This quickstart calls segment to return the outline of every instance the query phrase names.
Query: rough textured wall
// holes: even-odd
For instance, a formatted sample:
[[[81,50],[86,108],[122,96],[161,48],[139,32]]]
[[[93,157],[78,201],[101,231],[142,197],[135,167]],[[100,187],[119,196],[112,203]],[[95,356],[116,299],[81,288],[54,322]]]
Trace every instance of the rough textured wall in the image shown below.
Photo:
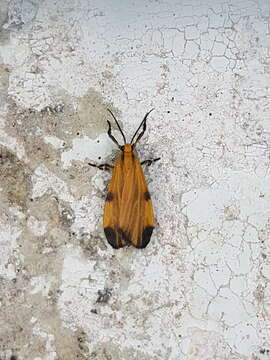
[[[25,0],[1,1],[0,12],[0,233],[0,360],[132,360],[203,360],[270,359],[270,90],[270,5],[268,0],[149,1]],[[141,160],[161,156],[161,160],[145,170],[155,210],[157,225],[150,243],[145,250],[130,248],[113,250],[105,240],[102,227],[102,215],[105,189],[110,175],[89,166],[88,162],[111,162],[118,151],[107,135],[108,107],[114,110],[129,139],[148,109],[155,108],[149,119],[147,132],[137,148]]]

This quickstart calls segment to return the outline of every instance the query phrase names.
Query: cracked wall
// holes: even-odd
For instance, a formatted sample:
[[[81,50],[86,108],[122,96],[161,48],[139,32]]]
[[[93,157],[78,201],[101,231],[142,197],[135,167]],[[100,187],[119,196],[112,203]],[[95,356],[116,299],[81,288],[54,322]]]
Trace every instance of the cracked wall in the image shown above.
[[[267,0],[247,1],[148,1],[126,2],[73,0],[69,1],[1,0],[0,13],[0,270],[0,358],[6,360],[136,359],[149,360],[240,360],[270,360],[270,123],[270,5]],[[143,250],[128,248],[113,250],[106,241],[102,229],[102,214],[106,188],[110,175],[88,166],[88,162],[112,162],[118,151],[107,136],[108,107],[113,110],[129,139],[148,109],[155,108],[149,119],[147,132],[137,147],[141,160],[161,156],[161,160],[145,171],[153,201],[157,224],[149,246]]]

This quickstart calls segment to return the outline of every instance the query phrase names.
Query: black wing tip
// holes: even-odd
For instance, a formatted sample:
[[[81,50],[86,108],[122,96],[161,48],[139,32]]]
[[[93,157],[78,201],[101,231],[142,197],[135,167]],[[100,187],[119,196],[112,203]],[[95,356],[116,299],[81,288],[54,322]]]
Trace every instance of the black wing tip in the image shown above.
[[[118,249],[130,244],[131,243],[130,239],[130,235],[127,231],[123,231],[121,228],[117,228],[116,231],[111,227],[107,227],[103,229],[108,242],[114,249]]]
[[[137,248],[141,248],[141,249],[146,247],[150,241],[152,233],[154,229],[154,227],[152,226],[148,226],[144,228],[142,235],[141,240],[136,246]]]
[[[113,248],[117,249],[121,247],[118,243],[117,240],[116,234],[112,227],[106,227],[105,229],[104,227],[104,232],[108,242]]]
[[[107,227],[103,229],[108,242],[114,249],[118,249],[123,247],[127,245],[131,245],[132,243],[131,244],[130,234],[129,234],[121,229],[117,229],[117,232],[119,236],[120,241],[117,241],[117,235],[115,230],[111,227]],[[148,244],[150,241],[152,233],[155,227],[151,226],[146,226],[142,232],[142,236],[140,240],[135,246],[136,248],[141,249],[145,248]]]

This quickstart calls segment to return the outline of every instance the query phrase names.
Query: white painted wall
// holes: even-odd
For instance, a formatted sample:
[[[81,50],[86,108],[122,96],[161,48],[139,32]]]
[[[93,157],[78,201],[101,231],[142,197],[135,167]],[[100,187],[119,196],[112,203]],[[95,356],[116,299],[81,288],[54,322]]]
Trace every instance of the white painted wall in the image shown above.
[[[247,1],[107,1],[50,1],[0,1],[0,65],[0,150],[1,156],[0,211],[0,266],[3,295],[1,302],[0,358],[44,360],[65,359],[225,360],[270,359],[270,244],[270,162],[269,158],[270,130],[270,4],[268,0]],[[147,132],[137,147],[141,160],[161,156],[161,160],[145,171],[153,201],[157,224],[150,243],[144,251],[131,248],[114,250],[107,243],[102,231],[102,208],[109,175],[88,166],[88,162],[110,162],[118,151],[106,135],[108,114],[107,106],[114,110],[129,140],[148,109],[156,108],[149,118]],[[103,293],[106,302],[97,301]]]

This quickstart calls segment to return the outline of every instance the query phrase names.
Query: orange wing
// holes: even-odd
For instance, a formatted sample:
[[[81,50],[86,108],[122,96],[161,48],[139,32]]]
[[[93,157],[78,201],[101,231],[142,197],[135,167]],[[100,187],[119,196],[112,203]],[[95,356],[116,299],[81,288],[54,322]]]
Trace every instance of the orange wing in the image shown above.
[[[116,161],[113,171],[112,178],[108,186],[108,191],[105,204],[103,222],[105,235],[110,245],[115,248],[119,248],[131,244],[138,248],[142,248],[146,247],[150,240],[154,227],[154,218],[152,204],[143,172],[140,162],[134,153],[130,153],[131,159],[127,159],[128,155],[123,152]]]

